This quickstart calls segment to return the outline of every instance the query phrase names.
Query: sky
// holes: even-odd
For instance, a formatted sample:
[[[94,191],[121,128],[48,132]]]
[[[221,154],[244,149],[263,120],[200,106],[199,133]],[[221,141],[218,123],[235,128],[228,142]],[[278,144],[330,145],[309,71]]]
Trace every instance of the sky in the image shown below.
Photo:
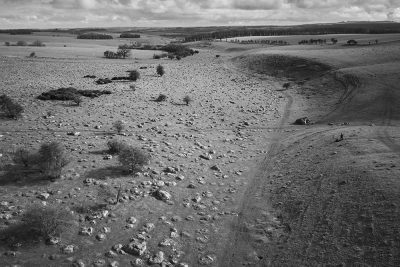
[[[177,27],[200,26],[261,25],[286,25],[316,23],[325,23],[347,21],[400,21],[400,0],[0,0],[0,29],[25,28],[73,28],[96,27]]]

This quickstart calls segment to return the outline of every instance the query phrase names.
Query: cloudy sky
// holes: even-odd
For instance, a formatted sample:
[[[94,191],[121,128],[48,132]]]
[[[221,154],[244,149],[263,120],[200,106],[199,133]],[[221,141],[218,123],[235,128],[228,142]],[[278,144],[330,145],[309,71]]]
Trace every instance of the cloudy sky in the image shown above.
[[[200,26],[223,25],[281,25],[349,21],[372,21],[391,20],[400,21],[400,0],[0,0],[0,29],[15,28],[66,28],[73,27],[152,26]]]

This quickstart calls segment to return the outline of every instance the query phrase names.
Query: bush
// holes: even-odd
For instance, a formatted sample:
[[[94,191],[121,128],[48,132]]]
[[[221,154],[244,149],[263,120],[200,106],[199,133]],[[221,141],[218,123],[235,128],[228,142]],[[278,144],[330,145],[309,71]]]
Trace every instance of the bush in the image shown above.
[[[157,102],[161,102],[166,101],[167,97],[166,95],[162,94],[160,94],[155,101]]]
[[[10,46],[10,42],[6,41],[5,44],[5,46]]]
[[[133,147],[127,147],[120,152],[119,157],[119,161],[124,168],[130,173],[133,173],[137,171],[140,171],[144,165],[148,164],[150,157],[148,154],[141,150],[137,148]]]
[[[161,55],[159,54],[153,54],[153,59],[161,59]]]
[[[27,42],[25,41],[18,41],[16,44],[16,46],[27,46]]]
[[[116,53],[118,58],[120,58],[124,59],[130,56],[131,50],[128,48],[120,48],[116,51],[118,52]]]
[[[80,105],[82,102],[82,97],[78,94],[73,94],[71,98],[72,102],[76,104],[77,106],[81,106]]]
[[[124,149],[128,146],[127,145],[125,142],[114,139],[112,139],[107,142],[108,150],[108,152],[111,154],[118,154]]]
[[[120,133],[124,130],[125,126],[125,123],[121,120],[114,122],[113,126],[116,130],[119,134]]]
[[[179,44],[169,44],[167,45],[162,47],[161,50],[174,54],[176,56],[184,57],[192,55],[196,52],[195,51],[183,45]]]
[[[17,165],[22,165],[27,168],[28,167],[33,164],[36,163],[35,157],[31,152],[24,148],[19,148],[14,152],[13,159],[14,163],[19,164]]]
[[[189,105],[190,102],[192,102],[192,98],[191,100],[190,96],[186,95],[183,99],[183,101],[187,104],[185,105]]]
[[[288,89],[290,87],[290,83],[288,82],[286,83],[284,83],[283,86],[284,89]]]
[[[42,238],[47,239],[51,237],[57,237],[61,235],[65,230],[72,226],[73,219],[72,215],[69,211],[64,208],[55,206],[31,206],[23,215],[22,220],[26,226],[27,230],[29,229],[32,234]]]
[[[29,56],[31,58],[37,57],[36,56],[35,52],[31,52]]]
[[[60,177],[62,170],[69,162],[65,149],[59,142],[51,142],[49,143],[42,144],[39,150],[40,164],[41,169],[46,176],[51,179],[55,179]]]
[[[162,65],[158,65],[156,71],[159,76],[163,76],[165,74],[164,67]]]
[[[0,111],[4,113],[6,117],[16,119],[20,117],[21,117],[23,110],[24,110],[22,106],[14,101],[6,95],[1,95],[0,98]]]
[[[37,40],[35,41],[31,44],[29,45],[32,46],[43,47],[46,45],[39,40]]]
[[[135,81],[139,79],[140,77],[140,72],[137,70],[132,70],[134,71],[129,71],[129,76],[130,80]]]
[[[66,101],[70,100],[72,101],[74,100],[76,95],[79,95],[92,98],[98,97],[104,94],[111,94],[111,91],[105,90],[79,90],[75,88],[71,87],[66,87],[68,88],[64,88],[54,89],[43,93],[37,97],[38,99],[43,100],[59,100]]]

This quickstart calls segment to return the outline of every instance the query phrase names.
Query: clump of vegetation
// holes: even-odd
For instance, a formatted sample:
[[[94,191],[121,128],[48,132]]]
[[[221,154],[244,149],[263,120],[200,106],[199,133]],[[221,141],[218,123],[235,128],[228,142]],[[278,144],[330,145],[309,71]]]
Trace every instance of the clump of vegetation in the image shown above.
[[[129,71],[129,76],[130,80],[135,81],[137,81],[140,77],[140,72],[137,70],[131,70],[133,71]]]
[[[28,45],[26,41],[20,40],[21,41],[17,41],[16,46],[27,46]]]
[[[62,170],[69,162],[66,151],[64,147],[61,143],[55,141],[48,143],[42,144],[39,150],[40,166],[42,171],[48,178],[53,179],[60,178]]]
[[[22,165],[26,168],[30,167],[32,165],[37,163],[37,161],[35,155],[28,150],[24,148],[19,148],[14,152],[13,159],[14,163],[18,165]]]
[[[11,99],[11,98],[4,94],[5,95],[0,95],[0,112],[3,112],[6,117],[10,118],[17,119],[21,117],[24,110],[22,106],[18,103]]]
[[[35,58],[36,57],[36,53],[35,52],[31,52],[29,56],[31,58]]]
[[[38,99],[43,100],[54,100],[71,101],[75,101],[77,95],[93,98],[98,97],[104,94],[111,94],[111,91],[105,90],[79,90],[75,88],[71,87],[66,87],[68,88],[64,88],[54,89],[43,93],[37,97]]]
[[[42,47],[46,46],[44,43],[39,40],[36,40],[29,45],[32,46]]]
[[[347,45],[357,45],[358,43],[356,40],[352,39],[347,41]]]
[[[165,74],[164,67],[162,65],[158,65],[156,69],[156,71],[159,76],[163,76]]]
[[[160,94],[155,101],[157,102],[161,102],[166,101],[167,97],[165,94]]]
[[[122,150],[119,155],[119,161],[125,170],[129,172],[129,173],[133,173],[139,171],[143,168],[143,166],[149,163],[150,157],[148,154],[141,150],[137,148],[129,146]]]
[[[10,46],[11,45],[10,42],[6,41],[5,44],[5,46]]]
[[[108,153],[113,154],[118,154],[124,149],[128,146],[127,145],[125,142],[115,139],[112,139],[107,142],[108,149]]]
[[[183,99],[183,100],[187,106],[191,103],[189,102],[192,102],[192,100],[190,96],[186,95]]]
[[[101,33],[98,33],[88,32],[86,33],[78,34],[77,39],[112,39],[114,38],[110,35],[105,34]]]
[[[64,231],[68,229],[72,226],[73,218],[72,214],[67,210],[65,208],[57,206],[31,206],[23,215],[22,220],[26,228],[24,229],[26,230],[36,237],[46,239],[53,237],[59,237]]]
[[[83,100],[81,96],[82,95],[76,94],[75,93],[72,97],[72,101],[75,105],[80,106]]]
[[[181,58],[193,55],[195,54],[195,51],[181,44],[169,44],[160,48],[162,50],[175,55],[176,56],[180,56]]]
[[[118,48],[117,52],[109,51],[105,51],[104,53],[104,57],[110,59],[124,59],[128,57],[129,57],[131,52],[129,48],[127,48],[121,47],[123,48]]]
[[[114,121],[113,126],[119,134],[124,130],[125,126],[125,125],[124,121],[120,120],[119,120],[115,122]]]
[[[139,38],[141,37],[140,34],[137,34],[129,32],[124,32],[120,34],[120,38]]]
[[[282,87],[286,90],[289,88],[291,84],[289,82],[285,82],[287,83],[284,83]]]

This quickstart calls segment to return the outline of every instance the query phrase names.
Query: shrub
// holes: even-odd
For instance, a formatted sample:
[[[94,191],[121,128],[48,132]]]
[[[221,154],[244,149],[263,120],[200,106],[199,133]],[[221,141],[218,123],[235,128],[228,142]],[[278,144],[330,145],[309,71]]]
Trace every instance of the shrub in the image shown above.
[[[120,152],[119,157],[119,161],[124,168],[130,173],[133,173],[137,171],[140,171],[144,165],[148,164],[150,157],[148,154],[141,150],[137,148],[133,147],[127,147]]]
[[[19,164],[17,165],[22,165],[25,167],[29,167],[30,165],[35,163],[34,156],[31,152],[24,148],[19,148],[14,152],[13,159],[14,163]]]
[[[36,56],[35,52],[31,52],[29,56],[31,58],[37,57]]]
[[[125,142],[114,139],[112,139],[107,142],[108,150],[108,152],[111,154],[119,154],[123,149],[127,147],[127,144]]]
[[[27,42],[25,41],[18,41],[16,44],[16,46],[27,46]]]
[[[161,59],[161,55],[159,54],[153,54],[153,59]]]
[[[195,53],[194,50],[191,49],[183,45],[179,44],[169,44],[167,45],[162,47],[161,50],[174,54],[176,56],[184,57],[192,55]]]
[[[162,94],[160,94],[155,101],[157,102],[161,102],[166,101],[167,97],[166,95]]]
[[[70,100],[74,101],[75,95],[79,95],[92,98],[98,97],[104,94],[111,94],[111,91],[105,90],[79,90],[75,88],[71,87],[66,87],[68,88],[64,88],[54,89],[43,93],[37,97],[38,99],[43,100],[60,100],[65,101]]]
[[[22,106],[14,101],[9,97],[6,95],[1,95],[0,98],[0,111],[4,113],[7,117],[16,119],[20,117],[21,117],[23,110],[24,110]]]
[[[32,46],[43,47],[46,45],[39,40],[37,40],[35,41],[31,44],[29,45]]]
[[[129,72],[129,76],[130,80],[135,81],[139,79],[140,77],[140,72],[138,70],[134,70]]]
[[[192,98],[191,100],[190,96],[186,95],[183,99],[183,101],[187,104],[185,105],[189,105],[190,102],[192,102]]]
[[[130,56],[131,50],[128,48],[118,48],[116,55],[117,55],[117,58],[121,58],[124,59]]]
[[[78,106],[80,106],[80,105],[82,102],[82,97],[78,94],[74,94],[70,97],[73,99],[71,99],[73,103],[74,103]]]
[[[162,65],[158,65],[156,71],[159,76],[163,76],[165,74],[164,67]]]
[[[283,84],[283,88],[286,89],[288,89],[290,87],[290,83],[288,82],[287,82]]]
[[[120,133],[121,133],[125,127],[125,123],[121,120],[114,122],[113,126],[119,134]]]
[[[40,164],[41,169],[48,178],[52,179],[60,178],[62,170],[69,162],[65,149],[59,142],[51,142],[49,143],[42,144],[39,150]]]
[[[5,46],[10,46],[10,42],[6,41],[5,44]]]
[[[72,225],[73,218],[70,212],[64,208],[56,206],[31,206],[23,215],[22,220],[26,226],[31,232],[33,234],[37,236],[42,238],[47,239],[51,237],[58,237],[67,229]]]

